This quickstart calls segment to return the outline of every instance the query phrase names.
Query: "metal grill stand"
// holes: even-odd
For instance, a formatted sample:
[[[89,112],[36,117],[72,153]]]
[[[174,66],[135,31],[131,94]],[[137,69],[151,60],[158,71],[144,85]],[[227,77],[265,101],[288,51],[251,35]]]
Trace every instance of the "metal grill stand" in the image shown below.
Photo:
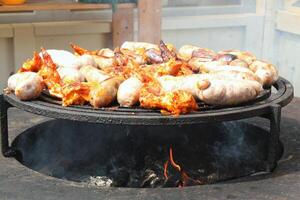
[[[270,172],[274,170],[277,165],[277,163],[283,152],[283,146],[279,138],[280,132],[281,108],[289,103],[293,98],[293,87],[287,80],[280,78],[273,86],[277,89],[277,93],[273,94],[266,100],[255,103],[252,105],[243,106],[230,109],[227,108],[202,112],[194,114],[183,115],[176,118],[169,116],[163,116],[155,114],[149,116],[149,112],[146,114],[133,115],[130,113],[118,115],[118,113],[111,115],[111,119],[109,119],[109,114],[106,114],[105,111],[98,111],[98,114],[86,112],[82,109],[78,111],[70,110],[60,110],[54,109],[46,104],[35,104],[34,101],[30,102],[22,102],[13,96],[5,95],[0,95],[1,134],[2,154],[6,157],[13,157],[17,156],[17,152],[9,145],[8,128],[8,116],[7,112],[10,107],[15,107],[37,114],[57,118],[99,123],[114,124],[143,125],[173,125],[203,123],[217,121],[229,121],[257,116],[265,118],[270,121],[270,130],[268,146],[268,153],[266,163],[266,171]]]
[[[0,113],[1,121],[0,119],[1,133],[1,144],[2,154],[6,157],[14,157],[16,154],[16,152],[11,148],[9,144],[8,127],[8,114],[7,112],[9,107],[11,107],[11,106],[4,98],[2,94],[0,97]]]

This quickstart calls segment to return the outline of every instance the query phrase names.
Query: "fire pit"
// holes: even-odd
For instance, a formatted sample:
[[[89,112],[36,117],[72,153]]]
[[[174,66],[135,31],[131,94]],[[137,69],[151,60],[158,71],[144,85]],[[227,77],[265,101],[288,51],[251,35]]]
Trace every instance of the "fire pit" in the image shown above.
[[[2,152],[6,157],[14,156],[25,165],[45,174],[74,181],[83,181],[90,184],[109,185],[123,187],[165,187],[184,186],[210,183],[251,174],[262,171],[270,172],[275,168],[283,150],[279,140],[281,107],[286,105],[293,99],[293,88],[287,80],[280,78],[274,85],[275,91],[266,90],[256,101],[247,104],[234,107],[214,107],[203,105],[201,111],[176,117],[168,116],[163,116],[158,112],[141,109],[114,108],[94,110],[86,107],[61,107],[45,95],[41,98],[33,101],[25,102],[20,101],[13,95],[4,95],[1,99],[1,120]],[[80,121],[82,122],[62,121],[50,121],[29,129],[22,134],[9,147],[7,124],[7,110],[11,105],[23,110],[42,115],[55,118]],[[257,116],[270,119],[270,128],[269,132],[261,128],[240,122],[222,122],[248,118]]]
[[[148,127],[116,126],[94,124],[62,120],[55,120],[40,124],[25,131],[14,140],[12,148],[18,151],[17,159],[26,166],[47,175],[59,178],[101,186],[134,187],[173,187],[212,183],[237,177],[245,176],[256,172],[268,170],[265,163],[267,156],[268,132],[261,128],[242,122],[212,123],[197,125],[160,127],[146,126]],[[277,159],[281,156],[282,151],[279,151]]]

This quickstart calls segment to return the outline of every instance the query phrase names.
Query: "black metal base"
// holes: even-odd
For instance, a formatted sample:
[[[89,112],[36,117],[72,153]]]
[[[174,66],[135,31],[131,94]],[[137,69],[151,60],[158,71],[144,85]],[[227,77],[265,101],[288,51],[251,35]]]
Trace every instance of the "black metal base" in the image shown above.
[[[280,132],[281,112],[281,106],[276,104],[270,107],[270,113],[267,117],[270,121],[270,134],[269,141],[268,146],[269,144],[268,151],[268,161],[267,159],[268,165],[267,163],[268,168],[267,171],[272,171],[276,168],[277,164],[277,160],[280,158],[283,153],[283,146],[280,140]]]
[[[270,172],[274,170],[276,168],[278,159],[279,159],[283,152],[283,146],[280,140],[279,141],[280,131],[281,108],[281,106],[276,104],[272,106],[271,105],[269,114],[266,114],[260,117],[266,118],[270,120],[270,133],[268,151],[268,157],[266,163],[266,171]],[[7,111],[13,105],[9,104],[4,98],[2,94],[0,97],[0,105],[1,111],[0,109],[1,123],[0,121],[1,129],[1,134],[2,154],[6,157],[15,157],[17,156],[17,152],[9,145],[8,126],[8,115]]]
[[[15,151],[11,148],[9,144],[8,127],[8,113],[7,115],[8,108],[12,107],[11,106],[4,98],[2,94],[0,97],[0,115],[1,121],[0,119],[1,133],[1,148],[3,156],[8,157],[12,157],[16,156],[16,151]]]

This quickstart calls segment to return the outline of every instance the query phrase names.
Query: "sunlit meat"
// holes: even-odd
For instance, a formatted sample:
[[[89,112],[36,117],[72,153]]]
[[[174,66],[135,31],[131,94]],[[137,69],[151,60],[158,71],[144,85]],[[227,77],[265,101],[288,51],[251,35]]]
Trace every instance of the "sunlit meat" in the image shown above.
[[[143,84],[139,79],[134,76],[131,77],[123,82],[120,86],[118,90],[117,97],[118,103],[122,106],[126,107],[130,107],[138,103],[140,91],[143,85]]]
[[[150,82],[145,85],[142,88],[140,92],[140,98],[139,96],[140,105],[141,107],[153,109],[161,109],[161,112],[167,114],[177,115],[186,113],[197,110],[198,106],[193,96],[189,93],[185,91],[178,90],[174,91],[167,91],[167,92],[163,90],[158,82]]]
[[[40,95],[44,87],[43,81],[41,77],[36,73],[32,72],[21,72],[11,76],[8,80],[8,87],[6,91],[14,91],[16,96],[20,99],[23,100],[28,100],[36,98]]]
[[[232,105],[248,101],[255,99],[258,94],[262,91],[262,85],[258,81],[249,79],[250,80],[245,79],[244,80],[245,76],[234,74],[231,76],[225,76],[221,74],[201,74],[197,75],[192,75],[183,77],[179,77],[165,76],[158,78],[160,84],[165,91],[176,91],[181,90],[190,92],[195,97],[203,101],[208,104],[219,105]]]
[[[25,71],[34,72],[38,72],[41,68],[43,64],[43,60],[42,59],[37,52],[34,52],[33,58],[31,59],[29,59],[25,62],[23,64],[19,70],[18,72],[27,72]]]
[[[278,79],[278,73],[275,67],[271,64],[263,61],[257,60],[253,62],[249,67],[263,82],[265,84],[263,85],[270,86]]]
[[[77,57],[69,51],[61,50],[49,49],[51,50],[45,50],[49,55],[54,63],[59,67],[68,67],[77,69],[80,68],[80,63],[77,62]],[[42,52],[38,55],[43,58]]]
[[[38,73],[43,79],[44,82],[48,89],[50,94],[59,98],[62,98],[61,88],[62,86],[62,82],[60,76],[57,71],[57,67],[55,63],[53,61],[51,57],[44,48],[42,50],[41,54],[43,59],[43,63],[44,63]]]
[[[60,76],[63,83],[81,82],[83,82],[85,78],[84,77],[79,70],[73,68],[63,67],[59,67],[57,70]]]
[[[117,96],[118,89],[120,85],[123,81],[124,79],[121,77],[114,77],[109,79],[108,79],[100,83],[94,82],[95,83],[90,83],[89,102],[94,108],[98,108],[107,106],[111,104],[112,102],[116,100]]]
[[[110,78],[110,76],[106,74],[102,71],[93,67],[94,66],[83,66],[80,70],[80,72],[88,82],[97,82],[99,83],[109,78]]]

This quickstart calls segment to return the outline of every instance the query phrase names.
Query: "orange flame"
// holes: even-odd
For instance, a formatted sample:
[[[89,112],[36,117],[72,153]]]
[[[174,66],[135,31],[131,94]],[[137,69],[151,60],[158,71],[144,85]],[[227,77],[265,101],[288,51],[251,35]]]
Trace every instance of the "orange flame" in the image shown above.
[[[164,164],[164,176],[166,180],[169,178],[168,174],[168,170],[169,162],[173,168],[174,167],[180,174],[181,176],[181,178],[178,183],[178,187],[182,187],[186,186],[190,183],[197,185],[204,184],[199,180],[195,180],[189,177],[187,173],[181,168],[181,166],[174,161],[173,152],[172,148],[170,148],[169,151],[169,160],[167,160]]]
[[[168,175],[167,170],[169,163],[168,159],[164,164],[164,175],[165,179],[168,179]]]
[[[181,168],[180,165],[176,164],[174,161],[173,156],[173,152],[172,148],[170,148],[169,153],[170,162],[173,167],[178,171],[181,172]]]

